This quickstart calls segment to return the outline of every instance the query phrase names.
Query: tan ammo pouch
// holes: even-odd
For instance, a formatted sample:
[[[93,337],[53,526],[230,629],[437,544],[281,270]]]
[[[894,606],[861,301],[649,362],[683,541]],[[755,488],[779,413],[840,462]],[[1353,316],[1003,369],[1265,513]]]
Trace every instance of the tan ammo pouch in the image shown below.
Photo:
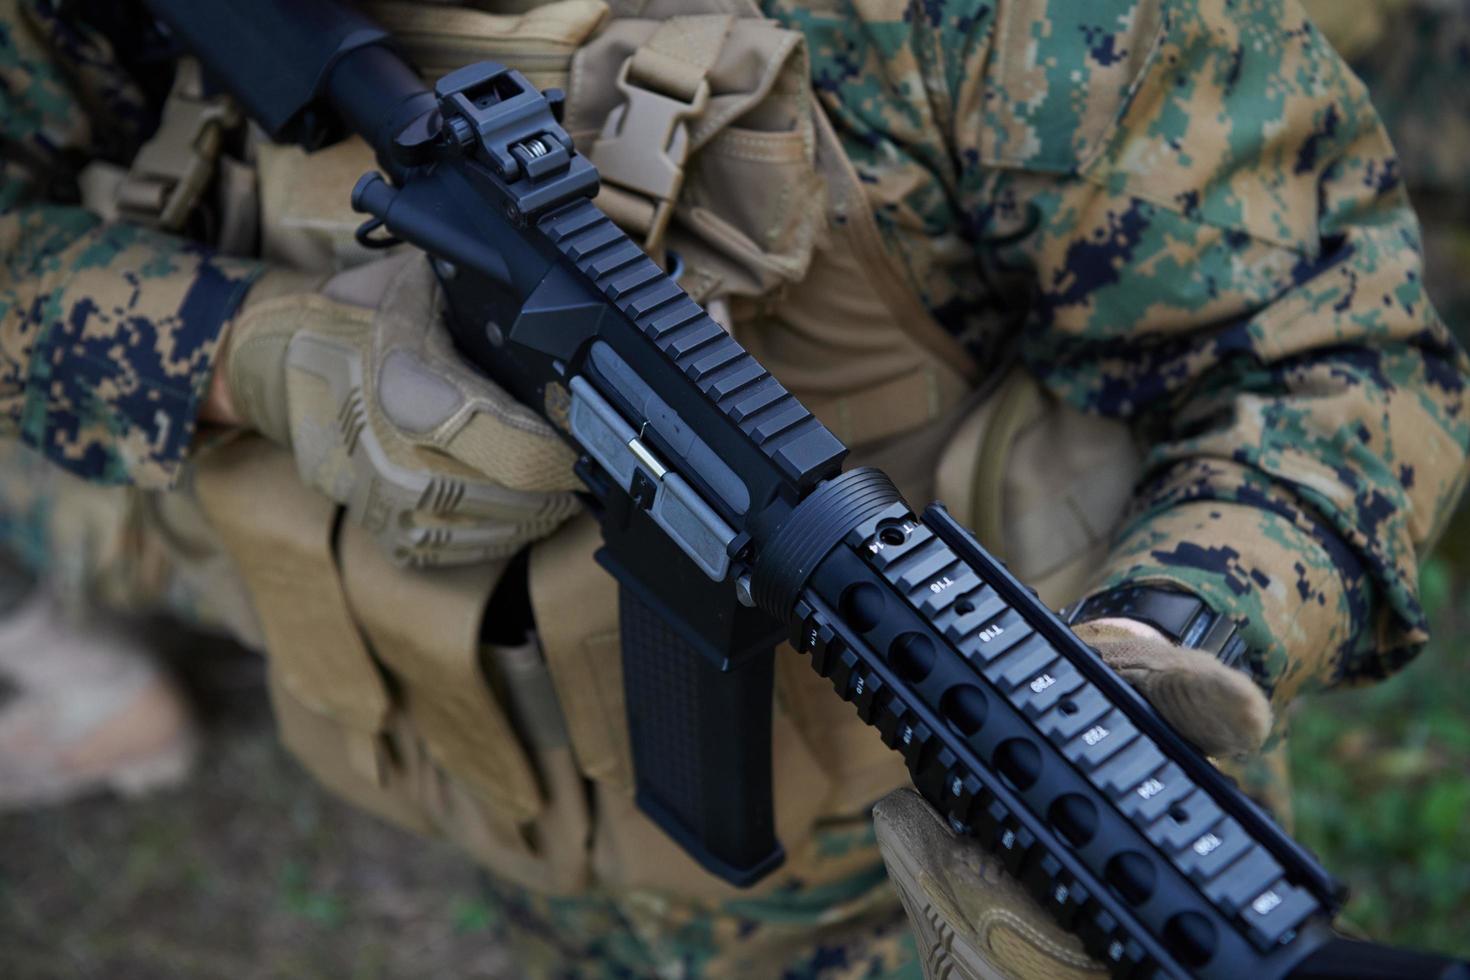
[[[666,245],[677,251],[686,268],[680,282],[695,299],[763,297],[804,277],[825,224],[824,182],[816,167],[816,125],[807,58],[801,35],[757,16],[737,16],[722,9],[730,4],[653,0],[636,16],[616,17],[576,54],[569,85],[565,124],[579,147],[599,169],[603,187],[596,202],[655,255]]]
[[[731,331],[844,440],[859,450],[928,426],[952,412],[968,393],[974,370],[965,351],[933,321],[883,245],[859,181],[814,96],[803,35],[762,17],[755,6],[742,0],[655,0],[613,4],[614,11],[637,10],[634,16],[615,16],[575,57],[568,91],[566,126],[603,176],[598,204],[656,255],[666,247],[682,260],[681,284],[696,300],[729,304]]]
[[[586,884],[588,814],[544,663],[534,647],[482,649],[478,634],[486,603],[505,566],[492,564],[445,570],[410,571],[392,565],[365,531],[339,518],[335,504],[302,484],[290,454],[254,435],[215,448],[197,460],[197,487],[203,510],[241,571],[264,634],[275,708],[285,744],[318,778],[348,799],[413,830],[451,840],[504,875],[533,887],[572,891]]]

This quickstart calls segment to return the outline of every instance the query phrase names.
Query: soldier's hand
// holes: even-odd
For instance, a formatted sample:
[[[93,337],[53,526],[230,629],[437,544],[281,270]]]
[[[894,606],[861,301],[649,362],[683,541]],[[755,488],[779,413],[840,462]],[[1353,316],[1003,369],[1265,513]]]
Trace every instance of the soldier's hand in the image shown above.
[[[1138,690],[1165,719],[1206,755],[1216,759],[1259,751],[1272,728],[1272,712],[1265,694],[1243,671],[1225,666],[1208,653],[1179,646],[1148,624],[1125,618],[1105,618],[1078,624],[1073,631],[1099,654],[1109,666]]]
[[[418,253],[384,259],[322,281],[285,273],[270,273],[254,288],[230,329],[216,377],[223,380],[223,411],[293,451],[302,479],[347,507],[350,516],[372,531],[397,563],[419,565],[458,564],[507,556],[553,529],[575,511],[573,454],[546,423],[464,362],[456,352],[441,316],[442,296],[426,259]]]
[[[911,925],[927,980],[1103,980],[1108,972],[1087,954],[1078,938],[1062,929],[995,857],[972,838],[956,836],[943,817],[912,789],[903,788],[886,795],[873,809],[878,844],[890,879],[900,895]]]
[[[878,840],[889,875],[901,895],[917,940],[927,977],[957,980],[1093,980],[1108,976],[1104,966],[1088,957],[1077,937],[1062,930],[1034,898],[976,840],[955,835],[943,817],[912,790],[901,789],[884,798],[873,811]],[[1264,694],[1244,673],[1222,665],[1207,653],[1178,646],[1148,624],[1116,617],[1079,624],[1073,630],[1205,754],[1217,757],[1253,751],[1260,747],[1271,728],[1271,712]]]

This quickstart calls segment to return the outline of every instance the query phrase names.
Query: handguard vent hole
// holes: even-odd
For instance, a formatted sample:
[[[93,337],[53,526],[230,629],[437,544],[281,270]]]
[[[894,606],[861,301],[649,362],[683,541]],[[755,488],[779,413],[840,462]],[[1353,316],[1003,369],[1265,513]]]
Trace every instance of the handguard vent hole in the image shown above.
[[[988,702],[984,693],[977,686],[961,684],[947,690],[941,699],[940,706],[941,712],[950,725],[965,736],[971,736],[978,732],[983,725],[988,711]]]
[[[968,599],[962,599],[955,604],[955,612],[960,616],[966,616],[975,611],[975,605]]]
[[[929,675],[937,659],[937,654],[933,641],[923,634],[917,633],[904,633],[895,638],[889,649],[889,662],[902,679],[913,684],[921,682]]]
[[[1167,814],[1172,821],[1177,824],[1183,824],[1189,820],[1189,813],[1181,806],[1176,804],[1167,811]]]
[[[879,539],[884,545],[891,546],[896,546],[901,545],[906,541],[907,536],[901,528],[896,526],[891,526],[883,529],[879,535]]]
[[[1078,705],[1071,699],[1063,699],[1058,706],[1061,713],[1065,715],[1073,715],[1077,713],[1079,709]]]
[[[855,584],[844,591],[839,601],[839,612],[845,622],[858,632],[867,633],[882,621],[885,610],[886,601],[882,591],[871,583],[864,582]]]
[[[1116,855],[1109,860],[1105,869],[1106,880],[1126,901],[1136,906],[1145,903],[1154,894],[1157,873],[1153,861],[1143,854],[1132,851],[1126,851]]]
[[[1163,937],[1165,944],[1174,955],[1187,965],[1198,967],[1207,963],[1215,954],[1218,940],[1215,928],[1209,920],[1197,912],[1182,912],[1174,916],[1166,923]]]
[[[1043,760],[1040,751],[1034,743],[1022,738],[1014,738],[1003,742],[996,748],[993,758],[993,765],[1016,789],[1023,791],[1029,789],[1036,781],[1040,774]]]
[[[1074,847],[1083,847],[1092,839],[1096,832],[1098,824],[1098,812],[1096,806],[1089,799],[1077,794],[1065,794],[1057,799],[1049,809],[1048,816],[1051,823],[1064,838]]]

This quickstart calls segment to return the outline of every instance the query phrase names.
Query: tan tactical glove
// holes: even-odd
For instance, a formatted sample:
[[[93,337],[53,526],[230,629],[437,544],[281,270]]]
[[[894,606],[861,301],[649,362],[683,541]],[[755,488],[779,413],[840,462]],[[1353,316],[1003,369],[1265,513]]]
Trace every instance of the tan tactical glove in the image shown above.
[[[1068,980],[1106,977],[1108,971],[1087,956],[1078,938],[1064,931],[979,842],[954,835],[944,818],[911,789],[901,789],[884,798],[873,811],[878,840],[889,875],[899,891],[915,933],[926,976],[932,980]],[[1264,693],[1242,672],[1222,665],[1209,654],[1175,645],[1151,626],[1127,619],[1103,619],[1077,625],[1073,630],[1149,700],[1158,712],[1210,757],[1221,757],[1259,750],[1271,728],[1272,713]]]
[[[957,837],[938,813],[911,788],[892,792],[873,808],[877,840],[891,881],[898,891],[913,930],[927,980],[1092,980],[1106,977],[1108,972],[1085,952],[1079,938],[1063,930],[1004,868],[999,859],[972,839]]]
[[[1206,755],[1215,758],[1239,756],[1259,750],[1269,735],[1273,720],[1270,705],[1262,690],[1243,671],[1225,666],[1208,653],[1181,647],[1147,624],[1128,619],[1108,618],[1077,624],[1073,631],[1099,654],[1109,666],[1138,690],[1164,718]]]
[[[293,452],[302,480],[347,507],[350,516],[371,531],[397,563],[422,566],[468,563],[508,556],[555,528],[575,511],[573,453],[547,424],[466,363],[456,351],[441,318],[441,295],[426,259],[417,253],[382,260],[338,275],[324,283],[287,272],[270,273],[255,286],[225,340],[223,371],[234,410],[246,423]]]

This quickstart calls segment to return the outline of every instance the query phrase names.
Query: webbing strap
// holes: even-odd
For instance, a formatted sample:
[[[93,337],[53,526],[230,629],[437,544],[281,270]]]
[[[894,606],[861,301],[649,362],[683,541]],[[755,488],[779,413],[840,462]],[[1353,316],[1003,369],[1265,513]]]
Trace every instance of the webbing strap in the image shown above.
[[[662,22],[646,42],[635,51],[631,58],[629,81],[634,85],[689,102],[694,101],[700,88],[715,65],[734,22],[734,16],[721,14],[672,17]]]

